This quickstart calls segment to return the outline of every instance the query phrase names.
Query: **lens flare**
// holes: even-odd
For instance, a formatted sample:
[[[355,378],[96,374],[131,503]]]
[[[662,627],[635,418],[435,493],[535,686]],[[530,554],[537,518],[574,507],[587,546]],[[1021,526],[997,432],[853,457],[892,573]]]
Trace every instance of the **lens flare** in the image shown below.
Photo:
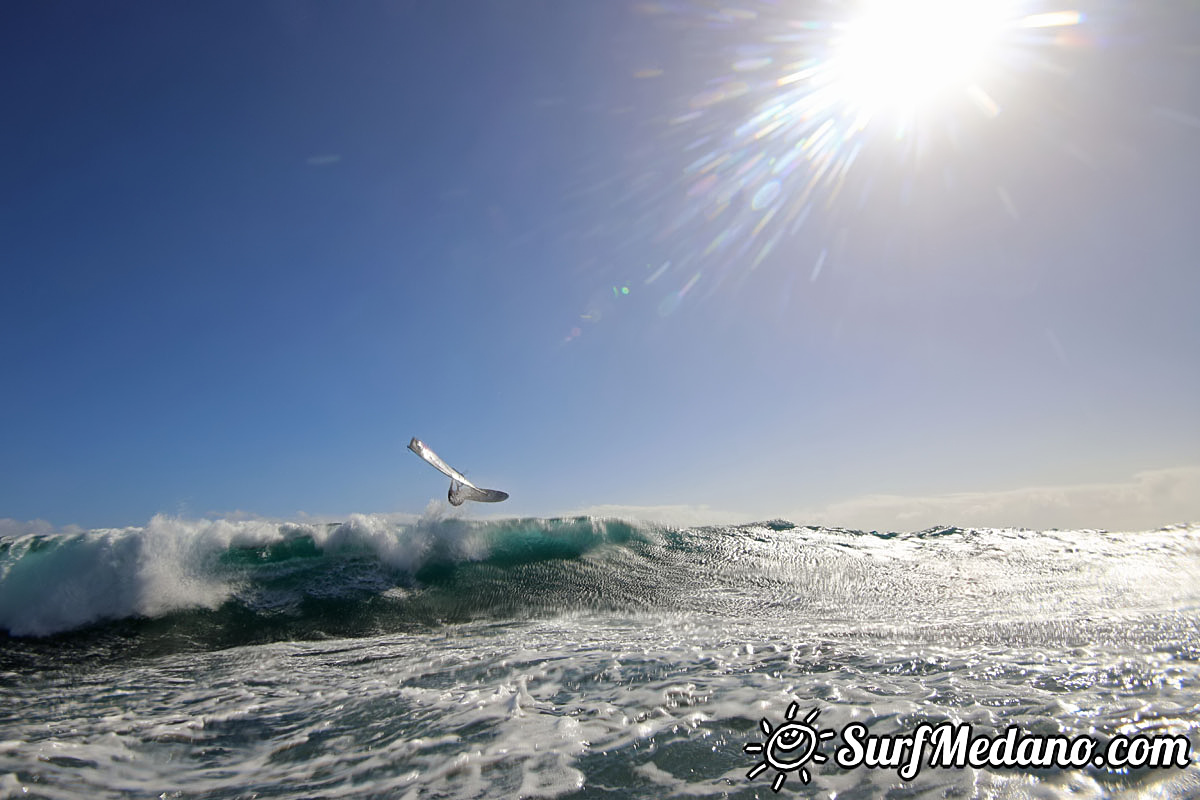
[[[1051,9],[1025,0],[865,0],[857,4],[826,3],[813,18],[788,17],[784,8],[756,14],[751,22],[725,13],[701,17],[714,42],[725,42],[727,73],[699,79],[693,93],[680,99],[663,136],[684,141],[677,200],[657,241],[667,244],[672,278],[691,287],[703,273],[706,293],[730,273],[754,271],[769,258],[797,254],[784,247],[813,216],[831,233],[825,242],[808,236],[814,282],[833,265],[847,229],[872,214],[863,212],[874,196],[889,195],[893,203],[907,204],[915,178],[930,184],[930,174],[952,190],[956,166],[966,170],[964,132],[978,131],[1004,115],[1005,103],[1022,104],[1022,92],[1038,81],[1030,97],[1047,95],[1046,76],[1062,75],[1053,53],[1064,52],[1058,30],[1085,22],[1081,12]],[[1015,218],[1013,199],[999,186],[978,194],[995,207],[995,219],[1006,224]]]
[[[1060,120],[1072,94],[1073,54],[1090,39],[1084,13],[1053,6],[1055,0],[854,0],[788,4],[764,1],[740,10],[682,1],[644,11],[669,44],[645,57],[659,64],[652,80],[642,78],[649,136],[628,163],[630,190],[620,201],[631,204],[630,234],[621,245],[645,248],[633,257],[647,265],[646,290],[635,300],[616,290],[607,303],[623,302],[633,314],[644,298],[663,318],[724,288],[748,285],[750,276],[786,271],[786,286],[798,275],[811,286],[832,279],[857,243],[902,238],[913,221],[953,217],[958,208],[990,209],[998,240],[1021,219],[1022,197],[1005,185],[1005,174],[1022,169],[1018,156],[1046,147],[1046,137],[1027,122]],[[627,264],[603,277],[608,287],[627,285]]]

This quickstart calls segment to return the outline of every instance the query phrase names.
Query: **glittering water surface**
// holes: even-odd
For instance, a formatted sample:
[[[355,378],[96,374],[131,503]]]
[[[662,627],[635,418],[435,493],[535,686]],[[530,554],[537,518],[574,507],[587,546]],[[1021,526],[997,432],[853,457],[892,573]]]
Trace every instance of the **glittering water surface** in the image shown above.
[[[792,700],[831,730],[859,720],[877,734],[908,733],[922,722],[963,721],[992,734],[1015,724],[1028,733],[1091,734],[1176,733],[1200,744],[1200,528],[1122,534],[939,529],[901,536],[794,527],[785,523],[691,530],[649,528],[596,520],[446,521],[402,527],[361,518],[331,531],[293,526],[253,529],[251,524],[155,520],[159,537],[188,545],[183,562],[108,561],[131,584],[148,587],[169,568],[190,573],[198,598],[148,619],[144,612],[3,643],[0,722],[0,790],[11,796],[679,797],[772,797],[771,774],[747,779],[755,760],[742,746],[763,738],[759,720],[781,721]],[[778,796],[1187,797],[1200,793],[1197,770],[927,769],[906,783],[893,770],[841,769],[831,761],[811,765],[808,785],[792,774]],[[47,556],[109,536],[111,553],[152,535],[148,529],[41,540],[37,570],[59,569]],[[6,543],[0,610],[10,631],[24,611],[14,606],[13,579],[32,546],[20,539]],[[53,601],[50,581],[21,584],[25,603]],[[211,525],[233,525],[232,537],[214,537]],[[228,593],[209,609],[215,585]]]

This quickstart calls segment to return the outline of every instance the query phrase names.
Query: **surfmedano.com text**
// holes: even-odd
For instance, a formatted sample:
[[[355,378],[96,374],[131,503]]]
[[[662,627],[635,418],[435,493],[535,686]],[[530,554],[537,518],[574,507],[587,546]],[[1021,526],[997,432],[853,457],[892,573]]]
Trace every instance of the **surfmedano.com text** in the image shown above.
[[[935,768],[1027,768],[1054,767],[1066,769],[1090,766],[1109,769],[1186,767],[1189,763],[1190,742],[1184,735],[1115,735],[1102,746],[1092,736],[1024,735],[1015,724],[998,736],[973,735],[970,724],[945,722],[938,725],[920,724],[912,734],[890,735],[871,735],[863,723],[850,723],[841,730],[842,745],[836,749],[835,760],[841,768],[895,768],[903,781],[917,777],[924,762]]]

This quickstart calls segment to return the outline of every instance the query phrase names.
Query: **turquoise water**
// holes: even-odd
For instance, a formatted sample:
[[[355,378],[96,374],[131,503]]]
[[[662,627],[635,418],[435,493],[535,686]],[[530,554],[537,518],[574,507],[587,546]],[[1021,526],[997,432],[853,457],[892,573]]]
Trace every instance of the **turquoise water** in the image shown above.
[[[157,518],[142,528],[13,536],[0,544],[0,792],[4,797],[787,797],[1200,797],[1197,768],[927,768],[906,782],[892,769],[850,768],[814,760],[773,793],[774,768],[748,779],[758,758],[743,749],[783,722],[792,701],[831,732],[860,721],[874,734],[905,734],[923,723],[970,723],[976,731],[1000,735],[1011,724],[1033,734],[1111,738],[1138,734],[1183,736],[1200,753],[1200,526],[1136,532],[935,529],[891,534],[796,526],[786,521],[691,529],[582,518],[488,522],[438,517],[407,524],[364,514],[339,525]]]

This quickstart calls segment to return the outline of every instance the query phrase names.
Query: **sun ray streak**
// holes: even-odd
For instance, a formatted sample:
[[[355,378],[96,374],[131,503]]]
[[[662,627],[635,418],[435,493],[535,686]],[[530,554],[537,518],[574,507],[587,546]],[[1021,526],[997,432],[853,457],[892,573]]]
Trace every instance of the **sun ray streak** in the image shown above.
[[[1014,74],[1053,67],[1052,50],[1059,45],[1053,29],[1084,24],[1083,13],[1034,5],[1032,0],[861,0],[849,16],[846,4],[829,4],[824,17],[809,19],[782,18],[764,10],[750,15],[720,15],[723,28],[759,30],[762,43],[753,48],[743,43],[728,63],[729,74],[715,77],[687,101],[687,108],[669,117],[671,127],[691,131],[688,149],[705,149],[682,168],[682,193],[692,210],[672,221],[666,244],[688,241],[687,254],[676,252],[668,259],[680,266],[692,257],[722,259],[722,269],[709,273],[711,281],[730,268],[730,258],[744,253],[743,269],[754,270],[785,251],[784,242],[798,232],[816,204],[823,217],[856,211],[884,196],[858,165],[882,163],[881,152],[909,173],[927,167],[939,142],[949,139],[968,113],[984,123],[1001,115],[1005,99],[993,87],[1009,85]],[[834,254],[827,245],[817,244],[810,280],[815,281]],[[892,178],[892,198],[905,198],[907,181]],[[669,277],[676,282],[694,274],[672,270]],[[695,276],[676,298],[688,293]],[[704,241],[697,251],[693,235]]]

